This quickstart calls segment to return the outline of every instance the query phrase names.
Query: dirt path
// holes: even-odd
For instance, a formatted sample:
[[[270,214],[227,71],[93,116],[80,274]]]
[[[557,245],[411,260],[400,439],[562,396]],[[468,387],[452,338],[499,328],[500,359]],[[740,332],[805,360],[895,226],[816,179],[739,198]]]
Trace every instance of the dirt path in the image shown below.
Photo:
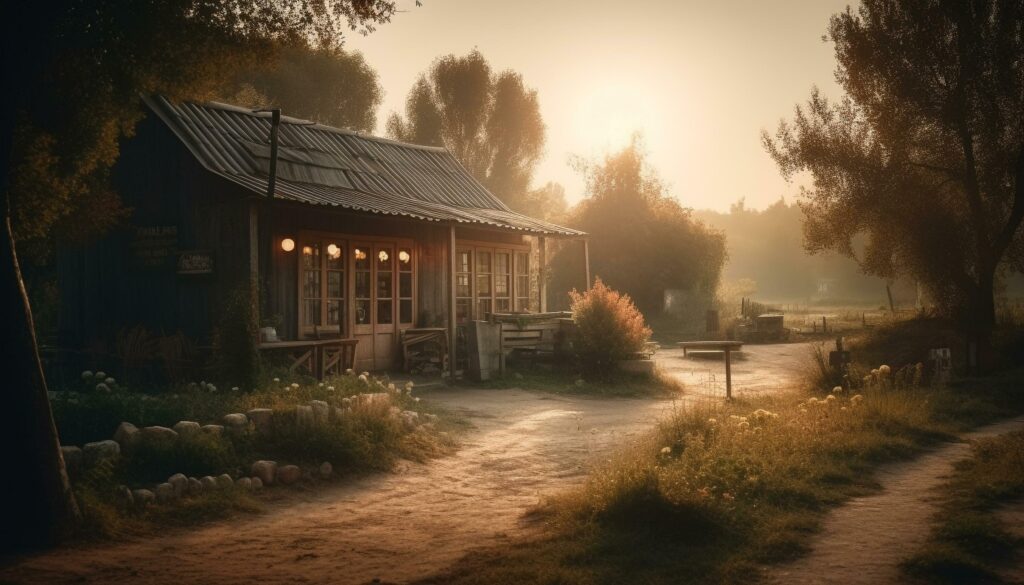
[[[311,495],[308,501],[275,506],[268,513],[109,546],[58,550],[0,569],[0,583],[166,583],[267,584],[282,583],[366,583],[377,577],[385,582],[403,582],[431,574],[453,563],[472,548],[499,545],[531,528],[522,516],[544,497],[581,481],[589,465],[652,426],[657,418],[673,406],[672,401],[644,399],[596,399],[548,395],[518,390],[459,390],[428,393],[424,398],[464,412],[476,426],[455,455],[423,465],[407,464],[394,474],[378,475]],[[794,365],[806,356],[806,346],[794,344],[782,346],[754,346],[736,368],[737,388],[752,388],[747,381],[760,376],[759,385],[777,388],[794,383]],[[691,396],[714,390],[713,380],[701,377],[721,369],[721,363],[682,359],[679,350],[666,350],[657,356],[663,367],[692,385]]]
[[[741,351],[732,355],[732,383],[734,396],[740,397],[744,394],[754,394],[779,391],[794,386],[802,379],[807,367],[813,343],[802,342],[796,343],[757,345],[745,345]],[[725,380],[724,363],[719,353],[710,358],[683,357],[683,350],[667,347],[658,351],[655,358],[662,370],[682,381],[686,386],[688,395],[707,395],[721,397],[725,396]]]
[[[790,564],[768,569],[766,582],[795,585],[841,583],[845,585],[898,583],[899,579],[899,563],[926,541],[930,527],[929,518],[935,510],[934,492],[951,473],[956,462],[969,455],[969,443],[964,442],[947,444],[913,461],[889,465],[878,473],[878,479],[884,490],[877,494],[854,499],[832,512],[825,521],[822,532],[816,537],[810,554]],[[1013,420],[985,427],[964,436],[968,440],[1024,429],[1024,416]]]

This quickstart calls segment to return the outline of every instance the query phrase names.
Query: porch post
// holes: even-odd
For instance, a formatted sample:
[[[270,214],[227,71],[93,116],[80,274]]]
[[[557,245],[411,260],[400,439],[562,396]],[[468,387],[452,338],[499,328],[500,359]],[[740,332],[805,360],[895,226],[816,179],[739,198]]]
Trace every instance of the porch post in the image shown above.
[[[540,235],[539,240],[538,284],[540,300],[539,305],[541,314],[547,312],[546,278],[547,274],[546,253],[546,238]]]
[[[586,281],[586,290],[589,290],[592,284],[591,273],[590,259],[589,248],[589,241],[586,237],[583,240],[583,246],[585,267]]]
[[[448,336],[448,367],[451,381],[455,379],[456,363],[456,334],[457,330],[456,317],[456,240],[454,224],[449,224],[448,258]]]

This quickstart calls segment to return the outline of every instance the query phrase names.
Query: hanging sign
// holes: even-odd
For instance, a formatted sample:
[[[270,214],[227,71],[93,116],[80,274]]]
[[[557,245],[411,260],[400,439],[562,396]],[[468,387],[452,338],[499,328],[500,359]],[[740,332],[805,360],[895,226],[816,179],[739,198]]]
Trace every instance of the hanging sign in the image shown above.
[[[214,263],[213,252],[210,250],[188,250],[179,253],[177,265],[177,273],[183,275],[191,275],[212,274],[214,271]]]

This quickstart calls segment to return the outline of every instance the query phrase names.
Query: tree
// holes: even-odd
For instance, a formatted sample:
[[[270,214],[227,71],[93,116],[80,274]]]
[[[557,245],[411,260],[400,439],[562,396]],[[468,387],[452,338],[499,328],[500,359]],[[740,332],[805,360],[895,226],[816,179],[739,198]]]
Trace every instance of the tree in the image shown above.
[[[764,134],[763,142],[786,176],[808,170],[814,183],[803,199],[805,243],[810,251],[833,250],[855,258],[867,273],[889,278],[906,273],[918,279],[976,347],[983,367],[991,360],[991,336],[996,323],[994,293],[996,276],[1005,262],[1020,262],[1021,236],[1019,229],[1024,212],[1024,3],[1019,0],[906,0],[900,1],[864,0],[856,13],[849,9],[831,18],[828,37],[834,42],[838,65],[836,77],[847,95],[834,104],[814,90],[805,107],[798,107],[792,122],[782,122],[774,138]],[[867,238],[864,253],[856,257],[851,241],[860,233]]]
[[[24,289],[15,248],[15,234],[24,233],[34,218],[19,211],[34,194],[44,193],[59,200],[44,223],[31,228],[42,232],[86,225],[95,200],[112,198],[105,179],[117,157],[119,140],[130,135],[141,114],[139,93],[161,91],[173,97],[205,98],[237,67],[272,54],[275,46],[310,38],[338,43],[343,32],[362,28],[365,33],[394,13],[394,3],[380,0],[267,0],[218,2],[192,1],[64,0],[46,3],[9,3],[3,20],[4,100],[0,115],[0,198],[4,232],[0,240],[0,295],[6,328],[2,349],[6,363],[4,408],[0,416],[0,443],[11,446],[4,464],[17,471],[17,478],[2,483],[5,492],[0,499],[5,525],[0,537],[3,547],[40,545],[53,542],[70,530],[79,513],[67,480],[34,335],[31,310]]]
[[[474,50],[464,57],[448,55],[435,60],[428,73],[421,76],[410,90],[404,118],[395,112],[387,122],[388,135],[396,139],[419,144],[444,145],[479,180],[508,205],[514,209],[533,212],[528,194],[536,165],[543,153],[545,130],[536,91],[526,87],[520,74],[509,70],[493,75],[489,64],[479,52]]]
[[[327,125],[371,133],[376,125],[376,108],[380,105],[383,95],[376,72],[366,63],[361,53],[345,51],[335,46],[310,47],[304,42],[283,50],[276,61],[260,63],[237,76],[235,84],[224,96],[232,103],[253,107],[265,107],[271,104],[281,107],[286,115],[306,119]]]
[[[586,197],[570,212],[569,225],[587,232],[590,238],[590,255],[593,272],[610,287],[628,294],[642,311],[653,313],[661,312],[665,289],[684,289],[710,300],[716,290],[725,257],[725,240],[723,235],[692,218],[691,212],[666,192],[667,188],[648,165],[639,136],[630,145],[598,162],[577,161],[577,166],[586,178]],[[573,268],[579,264],[579,253],[567,245],[553,259],[555,278],[552,289],[558,291],[571,290],[580,279],[575,277]]]

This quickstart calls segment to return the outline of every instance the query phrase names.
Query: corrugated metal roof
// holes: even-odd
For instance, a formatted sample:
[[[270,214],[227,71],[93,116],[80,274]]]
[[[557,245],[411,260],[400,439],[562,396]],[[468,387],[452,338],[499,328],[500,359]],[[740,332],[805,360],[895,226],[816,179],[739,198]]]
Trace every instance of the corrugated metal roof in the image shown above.
[[[540,234],[576,236],[582,232],[533,218],[511,210],[470,175],[447,149],[406,144],[282,116],[279,131],[279,148],[275,197],[299,202],[434,221],[475,224]],[[205,168],[261,195],[266,193],[268,183],[270,115],[224,104],[174,103],[162,96],[148,96],[143,99],[183,142]]]

